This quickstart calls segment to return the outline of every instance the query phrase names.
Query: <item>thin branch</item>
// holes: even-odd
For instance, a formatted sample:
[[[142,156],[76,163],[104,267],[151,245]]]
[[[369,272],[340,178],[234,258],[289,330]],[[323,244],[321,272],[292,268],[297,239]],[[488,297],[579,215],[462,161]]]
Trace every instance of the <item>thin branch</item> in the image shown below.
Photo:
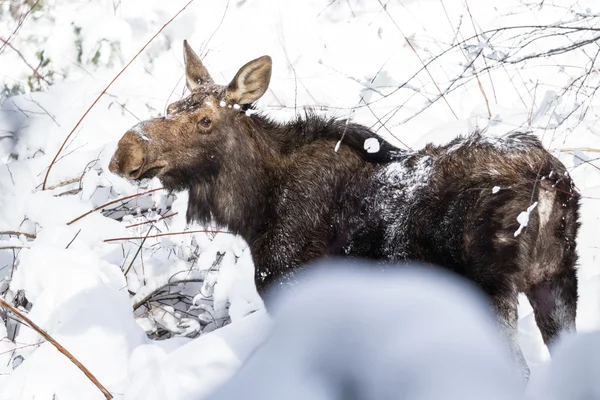
[[[112,399],[113,397],[110,393],[94,376],[88,369],[84,366],[69,352],[47,333],[16,308],[0,299],[0,307],[9,310],[30,326],[35,331],[43,337],[47,341],[51,343],[58,351],[64,355],[83,372],[88,379],[103,393],[106,399]]]
[[[60,126],[60,125],[54,116],[47,110],[38,102],[34,100],[33,99],[30,94],[30,98],[26,100],[28,100],[34,103],[35,104],[47,114],[54,122],[59,128]]]
[[[0,37],[0,41],[17,53],[17,54],[28,67],[32,70],[34,74],[38,76],[39,79],[43,80],[46,84],[50,85],[50,83],[41,75],[39,73],[36,68],[33,67],[25,58],[21,52],[10,43],[6,40]]]
[[[64,181],[52,186],[48,187],[47,190],[52,190],[61,187],[69,185],[73,183],[80,182],[80,181],[82,177],[82,176],[75,178],[74,178]]]
[[[391,15],[388,11],[386,6],[379,0],[378,1],[382,7],[384,11],[396,27],[407,43],[411,49],[415,54],[419,60],[421,64],[429,76],[432,82],[437,89],[439,93],[456,119],[458,119],[458,117],[445,97],[441,90],[439,86],[428,69],[426,64],[420,56],[408,38],[404,34]]]
[[[160,217],[160,218],[147,221],[130,225],[126,226],[126,228],[130,228],[143,225],[160,221],[165,219],[170,218],[178,214],[178,212],[177,212],[164,216]]]
[[[0,231],[0,235],[18,236],[22,235],[30,239],[35,239],[37,235],[28,233],[16,231]]]
[[[10,35],[7,40],[9,42],[16,34],[22,26],[26,19],[32,11],[36,8],[38,4],[42,0],[37,0],[24,15],[19,16],[19,22],[17,26]],[[6,46],[6,44],[3,44],[0,48],[0,55]]]
[[[205,51],[208,49],[208,46],[211,40],[221,27],[223,23],[227,13],[230,3],[230,1],[228,0],[225,7],[223,14],[219,23],[215,30],[212,33],[207,40],[200,52],[200,58],[204,58],[206,55]]]
[[[78,230],[78,231],[71,240],[66,246],[65,249],[68,249],[71,244],[73,243],[80,233],[81,231],[81,229]]]
[[[158,293],[167,287],[184,283],[197,282],[203,282],[205,279],[184,279],[178,280],[170,281],[159,287],[147,295],[142,299],[133,305],[134,312],[136,310],[150,300]]]
[[[191,230],[189,231],[175,232],[171,232],[163,233],[151,236],[126,237],[116,238],[105,239],[103,242],[126,241],[130,240],[150,238],[154,238],[166,236],[170,236],[186,234],[199,233],[214,233],[235,234],[229,231],[215,230]]]
[[[67,223],[67,225],[70,225],[79,220],[94,212],[104,208],[105,207],[109,205],[117,203],[122,201],[141,196],[154,192],[164,189],[161,187],[132,195],[117,199],[97,207],[83,214],[78,217]]]
[[[128,273],[132,267],[137,257],[141,252],[143,246],[153,228],[153,226],[151,226],[148,230],[146,235],[139,246],[135,254],[128,267],[125,271],[123,276],[127,276]]]
[[[564,148],[559,151],[563,152],[567,152],[582,151],[589,152],[600,153],[600,149],[592,148]]]
[[[47,169],[42,186],[42,190],[46,190],[46,185],[48,177],[52,168],[61,152],[72,135],[87,115],[104,94],[132,63],[161,32],[181,13],[195,0],[189,0],[180,10],[157,31],[136,54],[121,70],[102,91],[82,116],[64,140]]]

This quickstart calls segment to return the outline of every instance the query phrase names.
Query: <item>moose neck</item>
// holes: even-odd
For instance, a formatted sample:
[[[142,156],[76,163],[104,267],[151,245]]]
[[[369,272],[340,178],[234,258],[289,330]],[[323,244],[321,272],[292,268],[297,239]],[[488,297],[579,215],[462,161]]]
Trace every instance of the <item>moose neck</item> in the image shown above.
[[[242,236],[246,241],[251,242],[256,236],[268,219],[267,214],[273,174],[265,158],[266,144],[262,137],[263,132],[254,125],[249,123],[244,126],[243,132],[234,136],[233,142],[227,144],[233,151],[222,159],[217,173],[206,180],[196,181],[192,183],[189,189],[189,200],[187,212],[187,220],[206,224],[212,221],[234,233]]]

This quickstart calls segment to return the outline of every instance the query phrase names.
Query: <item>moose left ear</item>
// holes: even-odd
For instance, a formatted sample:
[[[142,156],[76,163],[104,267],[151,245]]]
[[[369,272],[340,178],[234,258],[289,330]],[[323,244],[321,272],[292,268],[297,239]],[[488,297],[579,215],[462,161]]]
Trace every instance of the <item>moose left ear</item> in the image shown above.
[[[212,78],[198,56],[185,39],[183,43],[184,51],[184,60],[186,76],[186,81],[188,89],[192,91],[196,89],[203,84],[212,83]]]
[[[270,82],[272,67],[272,61],[270,56],[263,56],[245,64],[238,72],[226,89],[226,100],[230,103],[234,103],[242,105],[253,103],[261,97],[266,91]]]

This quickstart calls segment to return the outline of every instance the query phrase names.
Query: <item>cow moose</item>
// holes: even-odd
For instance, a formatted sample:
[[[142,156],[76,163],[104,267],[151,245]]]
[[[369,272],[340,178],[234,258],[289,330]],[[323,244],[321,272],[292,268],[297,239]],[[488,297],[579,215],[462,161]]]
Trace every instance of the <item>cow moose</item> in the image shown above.
[[[472,281],[488,295],[502,332],[516,355],[526,380],[530,372],[517,342],[517,316],[518,292],[527,294],[544,341],[550,347],[562,332],[574,332],[577,302],[576,243],[579,209],[578,194],[565,166],[545,149],[534,135],[512,131],[501,137],[490,137],[478,132],[454,139],[444,146],[428,145],[417,151],[398,149],[364,126],[339,119],[322,117],[310,112],[289,122],[277,122],[256,110],[254,104],[266,91],[271,78],[272,60],[266,55],[244,64],[227,86],[216,84],[197,55],[184,40],[185,72],[190,95],[169,105],[166,116],[143,121],[123,134],[108,170],[133,181],[156,177],[171,191],[189,191],[188,222],[216,223],[243,237],[250,247],[255,267],[255,283],[261,296],[272,282],[293,282],[293,272],[317,259],[329,256],[345,256],[389,262],[412,259],[444,267]],[[379,151],[365,150],[365,140],[377,140]]]

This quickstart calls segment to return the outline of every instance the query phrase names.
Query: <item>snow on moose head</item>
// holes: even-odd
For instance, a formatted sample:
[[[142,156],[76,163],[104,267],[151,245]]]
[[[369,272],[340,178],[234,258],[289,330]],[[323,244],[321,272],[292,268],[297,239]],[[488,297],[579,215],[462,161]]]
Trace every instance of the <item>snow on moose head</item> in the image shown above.
[[[251,104],[260,98],[267,90],[271,76],[272,62],[270,56],[263,56],[249,62],[241,67],[231,82],[227,86],[215,84],[209,73],[199,58],[186,41],[184,41],[184,57],[187,86],[191,93],[188,97],[170,104],[167,109],[167,116],[144,121],[130,129],[119,141],[118,148],[109,165],[109,170],[130,180],[140,180],[157,176],[166,188],[172,190],[182,190],[190,188],[193,181],[213,179],[220,169],[222,159],[233,157],[240,148],[242,138],[239,133],[247,122],[244,117]]]

